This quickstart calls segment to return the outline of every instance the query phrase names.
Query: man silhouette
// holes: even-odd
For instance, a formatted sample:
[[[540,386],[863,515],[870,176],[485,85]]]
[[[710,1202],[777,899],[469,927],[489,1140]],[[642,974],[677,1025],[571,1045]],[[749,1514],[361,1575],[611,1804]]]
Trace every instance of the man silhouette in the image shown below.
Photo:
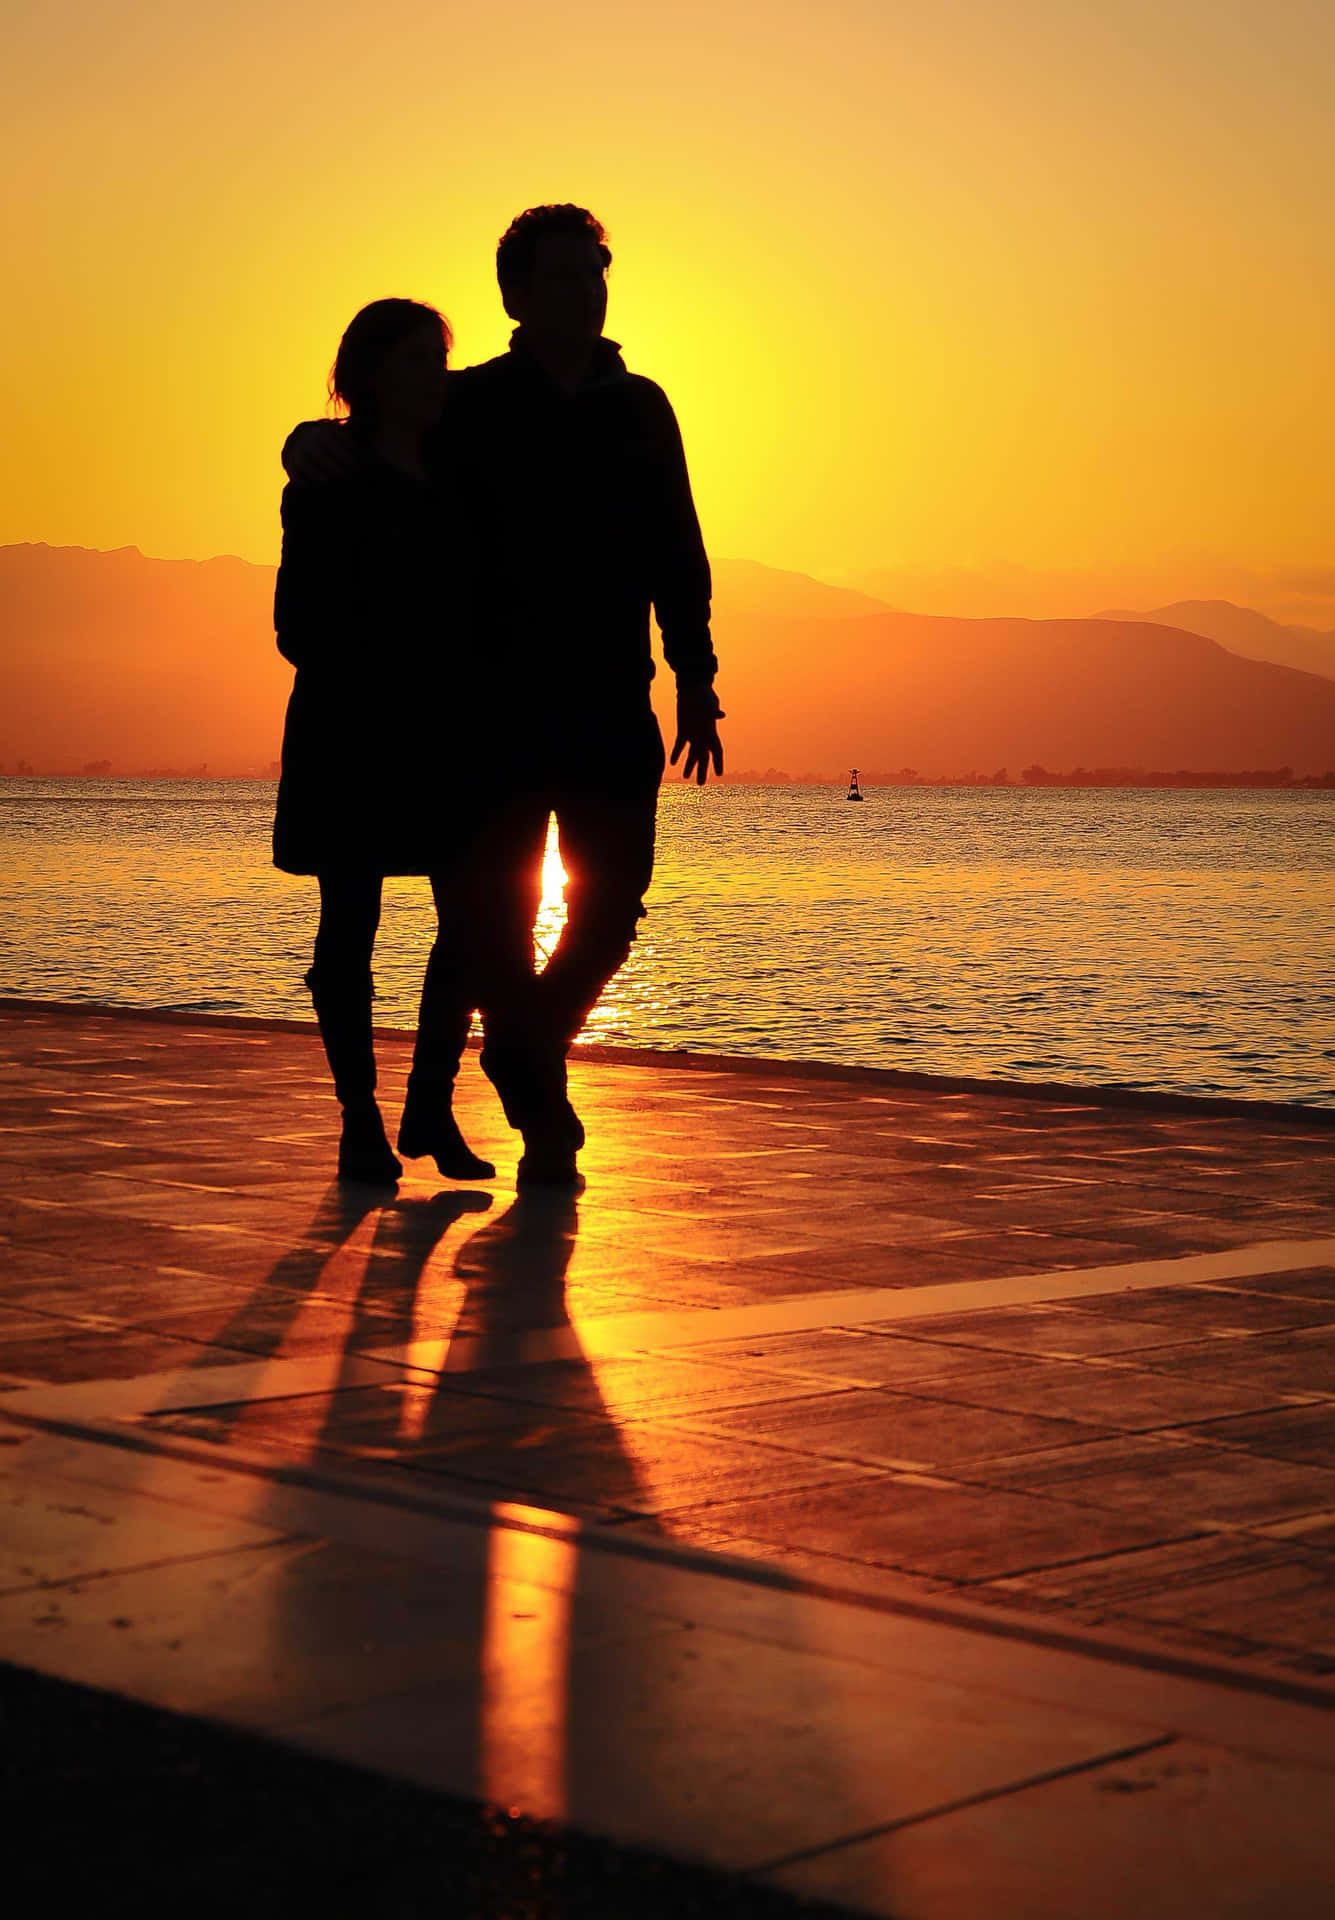
[[[603,337],[611,256],[603,228],[589,211],[569,204],[529,209],[511,224],[497,247],[497,273],[505,310],[516,323],[507,354],[451,377],[439,448],[451,475],[449,549],[465,555],[472,590],[464,595],[477,713],[467,716],[474,742],[488,755],[490,798],[456,887],[466,938],[469,989],[485,1020],[483,1063],[524,1143],[521,1183],[574,1185],[583,1131],[566,1095],[567,1051],[603,989],[630,953],[652,871],[656,804],[665,756],[651,701],[650,607],[677,684],[677,726],[671,761],[700,783],[723,769],[709,625],[710,577],[675,416],[660,387],[627,371],[616,343]],[[542,975],[532,973],[531,925],[516,939],[513,902],[536,894],[502,881],[537,874],[550,815],[555,815],[567,875],[567,925]],[[354,456],[332,423],[309,423],[290,438],[284,460],[297,481],[328,478]],[[423,1028],[430,1029],[432,968],[442,981],[447,971],[434,954],[423,1005]]]

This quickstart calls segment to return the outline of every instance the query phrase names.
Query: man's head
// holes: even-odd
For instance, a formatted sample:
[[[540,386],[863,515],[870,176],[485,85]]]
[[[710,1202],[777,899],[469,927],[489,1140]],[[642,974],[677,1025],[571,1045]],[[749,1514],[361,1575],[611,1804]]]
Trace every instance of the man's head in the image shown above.
[[[607,297],[606,274],[612,258],[603,227],[589,210],[569,204],[534,207],[515,218],[497,248],[497,275],[507,315],[534,334],[572,344],[593,342],[601,335],[606,314]]]

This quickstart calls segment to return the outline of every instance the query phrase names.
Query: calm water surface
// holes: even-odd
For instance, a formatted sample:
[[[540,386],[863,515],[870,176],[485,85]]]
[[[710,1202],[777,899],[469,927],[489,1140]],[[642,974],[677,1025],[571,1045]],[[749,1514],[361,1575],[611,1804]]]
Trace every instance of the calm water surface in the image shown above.
[[[664,789],[658,873],[637,950],[591,1019],[588,1037],[644,1045],[1034,1079],[1123,1084],[1335,1104],[1335,990],[1329,963],[1335,920],[1335,793],[887,788],[853,807],[833,788],[687,788]],[[310,1018],[301,976],[310,960],[316,886],[278,873],[268,864],[273,788],[266,783],[0,780],[0,992],[82,1001]],[[389,881],[377,962],[378,1019],[411,1026],[433,923],[425,881]],[[557,864],[552,858],[540,937],[550,943],[560,919]]]

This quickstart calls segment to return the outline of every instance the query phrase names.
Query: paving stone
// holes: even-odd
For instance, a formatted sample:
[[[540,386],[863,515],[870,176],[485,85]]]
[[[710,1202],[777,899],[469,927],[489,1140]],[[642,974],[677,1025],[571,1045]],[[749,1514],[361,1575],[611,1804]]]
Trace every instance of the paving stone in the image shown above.
[[[1227,1584],[1258,1569],[1287,1568],[1305,1557],[1302,1547],[1245,1533],[1212,1531],[1165,1543],[1156,1543],[1050,1570],[1041,1570],[1005,1584],[1020,1592],[1072,1600],[1121,1612],[1134,1612],[1159,1603],[1166,1614],[1190,1611],[1176,1605],[1175,1596]]]
[[[1231,1282],[1234,1288],[1241,1291],[1278,1294],[1297,1299],[1335,1301],[1335,1266],[1317,1266],[1274,1274],[1253,1276]]]
[[[1325,1467],[1335,1467],[1335,1402],[1208,1422],[1199,1429],[1201,1437],[1275,1459],[1292,1460]]]
[[[914,1339],[933,1340],[980,1350],[990,1358],[1003,1353],[1048,1355],[1057,1357],[1114,1354],[1124,1351],[1175,1344],[1176,1335],[1151,1323],[1124,1320],[1100,1295],[1102,1311],[1066,1306],[1014,1307],[917,1318],[904,1332]],[[874,1322],[865,1331],[876,1332]]]
[[[1302,1397],[1335,1393],[1335,1268],[923,1319],[838,1328],[838,1295],[977,1282],[1332,1233],[1330,1131],[1244,1117],[1163,1113],[862,1083],[572,1060],[572,1081],[590,1127],[589,1189],[564,1219],[509,1200],[515,1145],[470,1054],[458,1090],[465,1131],[495,1152],[503,1180],[486,1195],[442,1188],[420,1161],[391,1203],[332,1182],[337,1116],[315,1033],[156,1025],[116,1016],[0,1015],[0,1069],[14,1098],[0,1127],[0,1198],[11,1206],[0,1247],[0,1377],[82,1380],[330,1356],[419,1342],[418,1353],[547,1330],[556,1338],[609,1317],[779,1306],[799,1295],[830,1295],[829,1325],[584,1363],[543,1361],[423,1382],[317,1392],[176,1416],[171,1432],[394,1475],[603,1514],[870,1581],[985,1591],[1023,1580],[1034,1604],[1097,1609],[1104,1598],[1173,1642],[1269,1648],[1276,1659],[1321,1658],[1320,1579],[1304,1570],[1335,1543],[1335,1504],[1324,1408],[1301,1408]],[[1249,1639],[1221,1601],[1230,1574],[1164,1580],[1181,1601],[1155,1610],[1113,1592],[1135,1548],[1169,1555],[1168,1536],[1224,1525],[1266,1529],[1275,1584],[1247,1587],[1273,1641]],[[406,1079],[407,1043],[387,1035],[379,1047],[390,1124]],[[1090,1568],[1088,1585],[1060,1596],[1076,1565]],[[880,1466],[905,1459],[926,1470],[915,1479]]]
[[[280,1540],[175,1563],[166,1578],[161,1567],[106,1575],[54,1591],[15,1593],[0,1599],[0,1629],[7,1655],[166,1706],[269,1726],[303,1712],[333,1711],[452,1678],[463,1684],[473,1677],[475,1717],[482,1705],[478,1653],[488,1604],[505,1599],[509,1651],[515,1659],[537,1654],[555,1631],[568,1646],[598,1635],[671,1631],[671,1624],[642,1616],[632,1624],[596,1596],[580,1592],[569,1605],[559,1593],[533,1581],[488,1582],[486,1533],[478,1533],[473,1567],[437,1569],[395,1557],[313,1540]]]
[[[1034,1453],[1003,1464],[987,1464],[973,1472],[990,1484],[1056,1496],[1117,1511],[1160,1515],[1166,1534],[1191,1531],[1206,1523],[1257,1524],[1303,1514],[1335,1510],[1335,1471],[1305,1464],[1275,1460],[1161,1432],[1095,1442],[1046,1454]]]
[[[927,1389],[949,1399],[1019,1413],[1041,1407],[1046,1414],[1132,1431],[1170,1428],[1276,1404],[1277,1392],[1266,1384],[1244,1386],[1245,1373],[1239,1373],[1234,1384],[1148,1371],[1149,1356],[1141,1355],[1139,1365],[1076,1359],[1064,1360],[1035,1357],[998,1375],[980,1372],[958,1382]],[[1157,1350],[1169,1357],[1174,1349]]]
[[[1335,1299],[1328,1303],[1245,1291],[1228,1286],[1197,1286],[1124,1292],[1090,1309],[1108,1317],[1147,1322],[1170,1330],[1182,1340],[1241,1332],[1267,1331],[1335,1323]],[[1080,1302],[1074,1302],[1071,1310],[1079,1314],[1087,1311]]]
[[[772,1882],[791,1891],[848,1903],[859,1911],[906,1920],[1053,1920],[1128,1920],[1279,1920],[1325,1920],[1331,1908],[1326,1838],[1335,1819],[1335,1776],[1181,1741],[1137,1758],[1077,1773],[843,1848],[772,1874]]]
[[[751,1365],[777,1374],[862,1385],[895,1384],[909,1389],[924,1382],[1000,1372],[1023,1365],[1020,1357],[938,1343],[879,1331],[875,1325],[854,1331],[835,1328],[808,1333],[780,1334],[711,1343],[708,1349],[710,1359],[744,1366]]]
[[[993,1790],[1020,1778],[1095,1759],[1126,1738],[1119,1722],[1031,1703],[1025,1716],[995,1712],[968,1688],[921,1675],[908,1687],[899,1674],[699,1627],[688,1633],[585,1640],[571,1649],[557,1734],[568,1814],[575,1826],[718,1864],[752,1868],[794,1849],[835,1844],[854,1832]],[[324,1752],[349,1751],[396,1774],[470,1792],[478,1785],[478,1721],[470,1688],[448,1682],[419,1691],[408,1716],[390,1699],[359,1710],[288,1723],[288,1732]],[[553,1705],[536,1670],[530,1680],[515,1672],[488,1775],[501,1802],[509,1801],[553,1738]]]
[[[1181,1382],[1216,1383],[1245,1390],[1268,1388],[1282,1395],[1335,1394],[1335,1328],[1319,1327],[1278,1334],[1258,1334],[1244,1340],[1212,1341],[1174,1347],[1141,1357],[1140,1364],[1158,1375]]]
[[[1335,1653],[1335,1564],[1291,1557],[1286,1561],[1192,1587],[1182,1586],[1170,1595],[1146,1596],[1125,1609],[1128,1616],[1154,1625],[1165,1619],[1244,1640],[1254,1646],[1290,1644],[1311,1651]],[[1334,1658],[1327,1663],[1327,1670],[1335,1670]]]
[[[151,1416],[154,1428],[234,1444],[270,1443],[306,1453],[312,1445],[347,1451],[401,1452],[406,1459],[429,1447],[444,1452],[452,1446],[474,1446],[496,1433],[530,1436],[537,1445],[551,1432],[585,1429],[588,1419],[556,1413],[541,1418],[532,1407],[475,1395],[467,1396],[428,1386],[411,1387],[389,1380],[385,1384],[167,1412]]]
[[[729,1432],[772,1441],[789,1448],[883,1464],[943,1469],[965,1461],[1001,1457],[1101,1437],[1106,1429],[1034,1414],[1017,1415],[882,1391],[849,1388],[837,1393],[709,1412],[694,1422],[713,1432]]]
[[[545,1421],[541,1439],[494,1448],[456,1448],[445,1456],[428,1447],[414,1458],[421,1469],[529,1496],[542,1495],[581,1506],[652,1517],[664,1531],[672,1531],[676,1509],[708,1507],[734,1500],[741,1494],[774,1496],[795,1489],[827,1488],[870,1476],[871,1469],[861,1464],[752,1446],[742,1440],[692,1434],[644,1422],[557,1427]]]
[[[1216,1533],[996,1582],[998,1597],[1081,1609],[1085,1618],[1163,1637],[1168,1628],[1179,1643],[1250,1661],[1268,1652],[1272,1660],[1295,1665],[1305,1672],[1335,1671],[1335,1554],[1309,1545],[1306,1533],[1285,1541],[1234,1533]]]
[[[788,1402],[806,1392],[819,1392],[816,1382],[802,1388],[780,1383],[751,1371],[720,1366],[703,1359],[664,1355],[648,1355],[600,1360],[593,1366],[585,1362],[553,1362],[471,1371],[459,1387],[468,1394],[495,1394],[516,1400],[606,1414],[615,1419],[676,1414],[778,1400]]]
[[[0,1593],[33,1592],[73,1578],[90,1577],[109,1570],[152,1564],[162,1559],[168,1515],[151,1501],[135,1505],[83,1482],[52,1475],[8,1475],[0,1485]],[[200,1511],[174,1510],[170,1516],[172,1553],[184,1555],[221,1553],[238,1546],[266,1545],[278,1537],[273,1529]],[[46,1602],[39,1601],[38,1613],[46,1611]]]
[[[19,1381],[52,1383],[125,1378],[177,1368],[184,1369],[204,1365],[209,1355],[219,1364],[235,1358],[235,1354],[152,1333],[92,1328],[83,1325],[54,1328],[37,1336],[18,1334],[0,1338],[0,1372]]]
[[[1191,1527],[1121,1514],[1095,1512],[1069,1501],[946,1483],[931,1484],[900,1475],[885,1475],[841,1487],[758,1500],[721,1503],[702,1516],[708,1525],[770,1543],[973,1583],[1044,1566],[1053,1566],[1191,1531]],[[689,1539],[693,1514],[681,1511],[672,1517],[672,1529]]]
[[[932,1243],[923,1248],[840,1245],[817,1251],[783,1255],[782,1270],[802,1279],[804,1291],[844,1287],[935,1285],[949,1280],[991,1277],[1016,1270],[1014,1262],[946,1249],[949,1243]],[[748,1281],[753,1266],[776,1264],[740,1258],[729,1268],[728,1277]]]

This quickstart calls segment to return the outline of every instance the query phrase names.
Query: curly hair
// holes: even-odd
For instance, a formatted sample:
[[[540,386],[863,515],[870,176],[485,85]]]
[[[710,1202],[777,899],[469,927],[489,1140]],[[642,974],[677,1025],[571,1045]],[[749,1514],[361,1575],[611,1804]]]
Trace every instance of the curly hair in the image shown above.
[[[374,378],[386,357],[397,345],[431,322],[440,329],[442,351],[447,359],[454,341],[448,320],[434,306],[404,298],[384,298],[368,304],[356,314],[344,332],[329,379],[330,401],[343,404],[352,419],[369,411]]]
[[[605,270],[611,264],[612,256],[604,227],[589,210],[569,202],[529,208],[513,220],[498,243],[496,261],[497,278],[502,290],[526,282],[532,273],[539,242],[546,234],[569,234],[586,235],[596,242]]]

